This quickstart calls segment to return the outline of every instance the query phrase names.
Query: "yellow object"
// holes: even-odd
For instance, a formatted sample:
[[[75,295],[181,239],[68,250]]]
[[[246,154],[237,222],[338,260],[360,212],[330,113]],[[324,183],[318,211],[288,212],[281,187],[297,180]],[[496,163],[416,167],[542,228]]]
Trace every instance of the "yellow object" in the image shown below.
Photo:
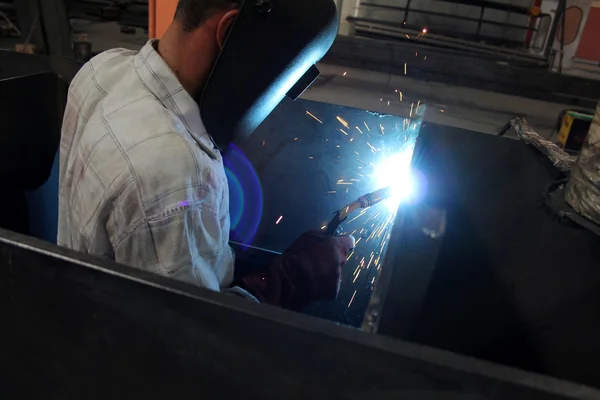
[[[558,144],[564,149],[579,151],[580,148],[590,127],[593,116],[573,111],[568,111],[563,116],[558,136]]]
[[[149,38],[159,38],[163,35],[173,19],[177,6],[178,0],[149,0],[148,4],[149,24]]]
[[[558,137],[558,142],[560,146],[564,149],[573,123],[574,118],[567,113],[566,113],[562,120],[561,126]]]

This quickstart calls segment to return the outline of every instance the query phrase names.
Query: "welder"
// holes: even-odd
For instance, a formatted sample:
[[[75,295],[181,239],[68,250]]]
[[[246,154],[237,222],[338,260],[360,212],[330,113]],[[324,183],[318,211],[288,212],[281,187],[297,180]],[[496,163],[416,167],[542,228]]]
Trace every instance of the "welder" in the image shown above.
[[[84,65],[71,84],[63,123],[60,152],[59,244],[83,252],[107,257],[120,263],[139,268],[216,291],[222,291],[287,308],[298,309],[308,302],[336,297],[339,287],[341,268],[354,244],[353,237],[332,237],[313,232],[305,233],[271,264],[258,273],[240,278],[232,286],[234,275],[234,254],[228,243],[230,227],[228,189],[222,155],[215,138],[219,130],[208,131],[200,114],[199,102],[216,63],[243,4],[243,0],[180,0],[173,22],[160,40],[151,40],[138,52],[122,49],[110,50],[100,54]],[[270,63],[268,59],[249,59],[242,62],[255,64]],[[228,117],[228,108],[219,110],[219,117]],[[254,32],[237,32],[250,37]]]

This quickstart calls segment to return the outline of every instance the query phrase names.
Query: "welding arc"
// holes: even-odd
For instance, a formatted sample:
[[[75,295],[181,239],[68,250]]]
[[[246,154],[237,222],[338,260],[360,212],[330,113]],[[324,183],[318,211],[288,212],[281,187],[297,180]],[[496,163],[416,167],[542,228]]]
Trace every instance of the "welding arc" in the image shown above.
[[[392,191],[391,187],[387,187],[364,195],[342,208],[336,211],[334,216],[327,226],[325,234],[332,236],[336,233],[338,227],[348,216],[350,214],[360,208],[364,209],[372,206],[392,196]]]

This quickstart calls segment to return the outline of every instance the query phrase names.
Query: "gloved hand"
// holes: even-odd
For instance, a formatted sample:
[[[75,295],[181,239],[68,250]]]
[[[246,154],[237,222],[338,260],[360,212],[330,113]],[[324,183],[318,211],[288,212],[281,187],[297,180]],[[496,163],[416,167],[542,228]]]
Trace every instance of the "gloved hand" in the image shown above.
[[[294,310],[298,310],[310,302],[321,300],[334,299],[338,294],[341,276],[341,269],[354,246],[355,240],[352,236],[333,237],[325,236],[320,231],[311,231],[303,234],[279,257],[265,271],[242,278],[238,284],[263,302]]]

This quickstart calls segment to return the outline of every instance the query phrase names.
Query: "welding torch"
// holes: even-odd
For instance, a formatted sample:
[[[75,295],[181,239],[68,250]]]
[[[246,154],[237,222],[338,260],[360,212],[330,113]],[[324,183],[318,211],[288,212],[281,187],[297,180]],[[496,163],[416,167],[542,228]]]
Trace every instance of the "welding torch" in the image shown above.
[[[338,229],[341,223],[346,220],[349,214],[360,208],[365,209],[374,205],[392,196],[392,187],[385,187],[387,188],[380,189],[371,193],[366,194],[344,207],[336,211],[334,216],[328,224],[325,230],[325,234],[329,236],[333,236],[338,233]]]

